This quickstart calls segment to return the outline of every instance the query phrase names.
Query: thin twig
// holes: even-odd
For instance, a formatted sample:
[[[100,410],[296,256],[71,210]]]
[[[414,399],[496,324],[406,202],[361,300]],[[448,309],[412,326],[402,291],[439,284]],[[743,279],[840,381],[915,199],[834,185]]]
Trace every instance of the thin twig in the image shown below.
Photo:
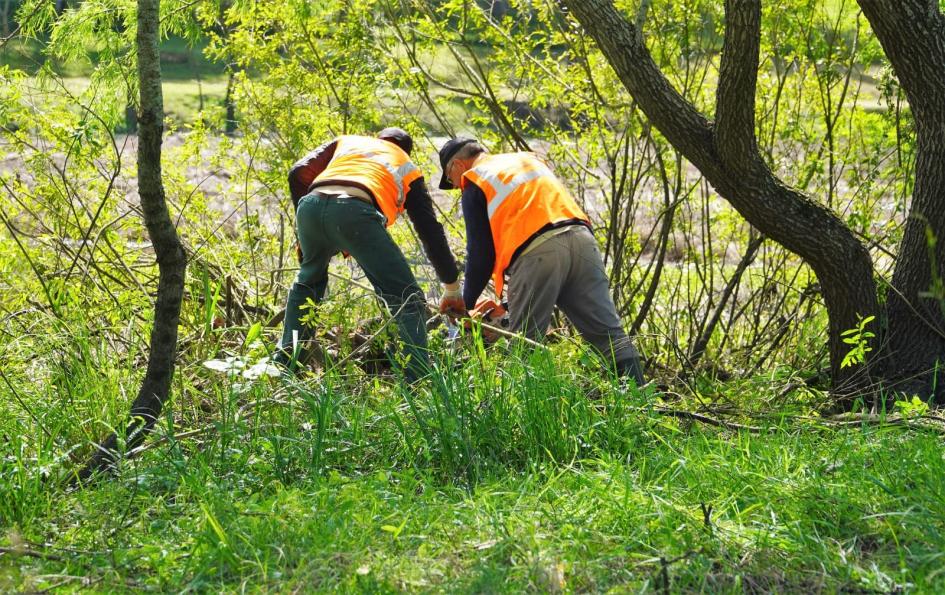
[[[48,438],[53,439],[52,435],[34,413],[30,407],[24,402],[19,393],[1,369],[0,372],[0,376],[13,395],[15,399],[41,429]]]
[[[547,349],[547,346],[534,340],[530,339],[519,333],[512,332],[485,322],[478,321],[482,328],[508,338],[519,340],[531,346],[538,348]]]
[[[14,30],[6,37],[0,38],[0,49],[2,49],[6,46],[8,42],[17,36],[21,30],[24,24],[28,23],[44,6],[44,2],[38,2],[33,8],[31,12],[27,15],[19,22]]]

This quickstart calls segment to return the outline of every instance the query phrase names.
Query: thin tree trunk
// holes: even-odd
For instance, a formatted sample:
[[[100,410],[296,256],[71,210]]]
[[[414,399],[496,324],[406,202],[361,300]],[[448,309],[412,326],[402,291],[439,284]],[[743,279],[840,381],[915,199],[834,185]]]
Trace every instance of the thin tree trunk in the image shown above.
[[[0,0],[0,35],[6,37],[10,35],[10,7],[13,0]]]
[[[236,131],[238,123],[237,124],[235,109],[235,102],[233,98],[233,89],[235,82],[235,75],[231,70],[228,75],[226,91],[224,102],[225,106],[225,134],[232,135]]]
[[[133,96],[129,89],[127,96],[125,110],[125,128],[124,132],[129,135],[137,134],[138,130],[138,116],[134,105]]]
[[[154,249],[159,269],[159,278],[147,370],[138,394],[131,408],[131,418],[124,427],[100,444],[78,476],[78,480],[85,480],[98,471],[113,470],[120,457],[121,448],[130,449],[142,442],[157,420],[165,403],[169,398],[177,350],[177,336],[186,267],[186,256],[166,205],[161,173],[161,150],[163,127],[163,105],[159,51],[159,0],[138,0],[137,29],[137,43],[140,102],[138,158],[139,194],[144,221]]]
[[[717,123],[711,123],[671,86],[651,57],[638,30],[617,12],[610,0],[561,0],[593,37],[627,89],[650,120],[679,151],[698,168],[715,189],[756,229],[801,257],[811,266],[821,283],[829,320],[829,349],[834,392],[845,400],[870,386],[869,368],[862,366],[840,368],[847,348],[840,339],[840,333],[856,326],[859,318],[876,314],[878,310],[872,264],[868,251],[837,215],[781,181],[766,167],[755,141],[754,104],[760,37],[760,2],[756,0],[726,0],[726,28],[716,105]]]
[[[888,342],[884,356],[885,374],[895,389],[912,394],[932,396],[940,403],[945,403],[945,290],[942,279],[945,274],[945,18],[936,0],[859,0],[859,4],[871,25],[894,69],[911,107],[916,126],[917,150],[913,196],[887,302]]]

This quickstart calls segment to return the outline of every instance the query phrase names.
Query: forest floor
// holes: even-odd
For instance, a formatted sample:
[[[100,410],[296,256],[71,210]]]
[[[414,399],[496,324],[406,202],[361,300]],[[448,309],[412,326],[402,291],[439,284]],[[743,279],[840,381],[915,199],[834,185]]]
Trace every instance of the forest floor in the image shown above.
[[[34,385],[11,383],[0,415],[0,591],[172,591],[537,592],[940,592],[945,585],[945,466],[940,425],[921,414],[861,417],[839,422],[812,413],[820,394],[776,376],[725,385],[699,384],[689,397],[624,385],[603,375],[570,340],[529,355],[499,344],[488,355],[475,340],[460,348],[434,336],[440,368],[431,381],[409,391],[392,376],[367,374],[352,362],[291,381],[246,373],[255,358],[245,348],[208,368],[199,353],[220,353],[219,337],[238,329],[219,329],[216,336],[185,348],[175,383],[175,399],[155,435],[116,475],[80,489],[67,488],[68,473],[89,449],[76,435],[76,422],[113,406],[101,397],[135,384],[121,379],[133,357],[116,359],[108,344],[80,343],[77,352],[46,360],[52,376]],[[97,426],[84,426],[90,440]]]
[[[546,460],[488,470],[474,484],[438,475],[424,463],[387,466],[378,459],[359,461],[380,436],[344,445],[352,460],[337,469],[312,467],[313,418],[299,417],[295,428],[287,428],[286,416],[266,411],[261,417],[283,417],[282,423],[236,423],[224,434],[199,441],[168,441],[127,467],[118,478],[69,494],[53,487],[4,485],[7,498],[28,500],[0,539],[0,590],[44,591],[49,589],[242,590],[306,591],[338,588],[368,591],[426,590],[475,592],[649,590],[785,592],[939,590],[943,587],[943,466],[940,439],[930,434],[882,426],[827,430],[778,424],[761,435],[670,423],[644,412],[624,421],[626,449],[591,453],[576,460]],[[37,470],[23,467],[26,482]]]

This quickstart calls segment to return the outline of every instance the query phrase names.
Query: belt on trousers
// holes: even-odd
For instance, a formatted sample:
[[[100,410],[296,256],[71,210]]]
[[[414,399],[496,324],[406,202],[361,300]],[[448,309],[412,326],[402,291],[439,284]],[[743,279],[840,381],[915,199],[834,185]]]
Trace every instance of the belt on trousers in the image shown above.
[[[312,192],[331,197],[338,197],[343,196],[356,199],[369,204],[375,206],[374,200],[367,192],[360,188],[351,186],[339,185],[326,185],[313,188]]]

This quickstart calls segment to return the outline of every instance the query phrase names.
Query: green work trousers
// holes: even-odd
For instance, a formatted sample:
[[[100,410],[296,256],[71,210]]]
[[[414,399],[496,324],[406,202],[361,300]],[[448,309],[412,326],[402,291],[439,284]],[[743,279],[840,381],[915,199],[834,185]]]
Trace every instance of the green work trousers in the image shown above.
[[[407,359],[405,374],[408,381],[415,381],[428,371],[427,341],[425,322],[425,298],[403,254],[386,230],[384,216],[372,205],[354,197],[321,195],[316,191],[300,199],[296,215],[296,232],[302,255],[299,273],[288,295],[283,334],[280,346],[283,357],[294,352],[293,334],[297,333],[297,341],[304,341],[312,337],[311,328],[303,328],[300,322],[303,307],[310,298],[316,303],[323,301],[328,285],[328,268],[331,257],[340,252],[346,252],[358,262],[378,295],[395,318]]]

